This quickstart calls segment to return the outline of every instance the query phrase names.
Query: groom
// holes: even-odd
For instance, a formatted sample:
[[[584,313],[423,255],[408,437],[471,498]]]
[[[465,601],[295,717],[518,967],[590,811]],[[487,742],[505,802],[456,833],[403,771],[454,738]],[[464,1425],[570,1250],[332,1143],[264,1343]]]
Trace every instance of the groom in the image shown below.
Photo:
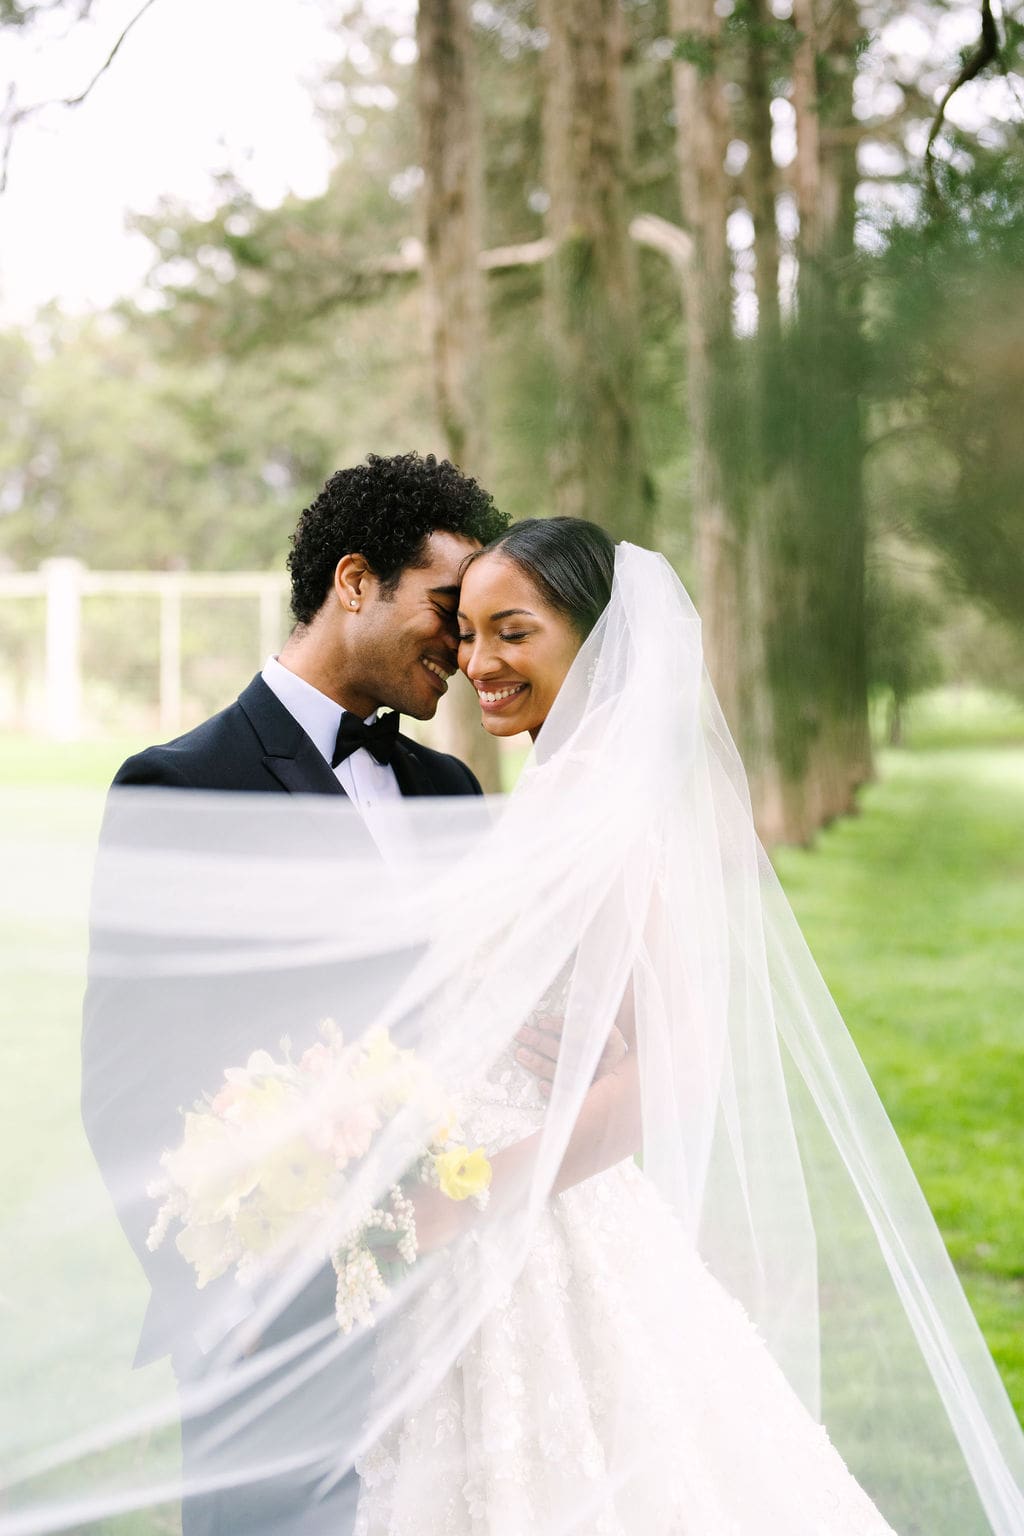
[[[336,472],[298,522],[289,559],[295,626],[278,658],[271,658],[234,704],[177,740],[130,757],[117,774],[114,785],[187,787],[207,790],[345,794],[370,817],[377,802],[401,796],[481,793],[471,770],[456,759],[419,745],[397,730],[399,713],[421,720],[431,719],[457,665],[457,609],[459,569],[464,558],[506,528],[509,521],[485,490],[446,461],[411,453],[388,458],[370,455],[364,464]],[[382,707],[396,713],[377,717]]]
[[[412,453],[368,460],[334,474],[298,522],[288,563],[295,625],[282,650],[225,710],[173,742],[148,748],[121,765],[114,786],[348,796],[372,831],[376,806],[401,796],[480,794],[480,784],[460,760],[419,745],[399,730],[399,714],[430,720],[457,667],[457,585],[462,560],[509,525],[486,491],[448,461]],[[264,973],[256,986],[245,976],[186,978],[157,986],[93,978],[86,1001],[83,1043],[83,1119],[124,1225],[152,1285],[137,1356],[140,1365],[170,1352],[184,1392],[216,1394],[217,1372],[226,1364],[230,1380],[232,1331],[218,1340],[222,1281],[197,1294],[193,1276],[169,1242],[154,1254],[146,1248],[147,1202],[122,1192],[126,1149],[141,1166],[151,1167],[180,1133],[180,1107],[217,1082],[225,1061],[224,1020],[242,1015],[250,1035],[246,1048],[274,1044],[289,1021],[295,978]],[[332,1485],[328,1469],[332,1415],[350,1413],[355,1374],[367,1375],[353,1358],[340,1372],[314,1368],[304,1389],[306,1405],[316,1403],[325,1448],[321,1470],[267,1477],[258,1472],[289,1451],[288,1397],[274,1410],[274,1374],[261,1392],[239,1393],[219,1410],[186,1413],[183,1424],[184,1536],[348,1536],[359,1486],[352,1475]],[[255,1348],[271,1352],[309,1334],[311,1360],[333,1325],[333,1275],[328,1269],[293,1301]],[[137,819],[123,794],[110,804],[103,842],[148,838],[149,801]],[[301,977],[304,994],[332,1012],[340,989],[337,971],[325,966]],[[223,1429],[231,1419],[251,1420],[237,1447],[237,1462],[249,1475],[209,1488],[234,1454]]]

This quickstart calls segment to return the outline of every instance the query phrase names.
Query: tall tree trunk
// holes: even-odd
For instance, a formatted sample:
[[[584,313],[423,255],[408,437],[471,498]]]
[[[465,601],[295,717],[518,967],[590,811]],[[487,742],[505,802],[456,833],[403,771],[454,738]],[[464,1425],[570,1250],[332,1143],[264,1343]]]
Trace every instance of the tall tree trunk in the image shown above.
[[[771,140],[768,40],[771,22],[764,0],[751,0],[746,9],[742,79],[749,153],[748,202],[755,230],[758,333],[754,342],[732,336],[725,155],[729,132],[722,77],[723,49],[714,0],[670,0],[672,25],[678,41],[675,83],[684,218],[694,237],[695,255],[686,279],[689,393],[698,574],[709,668],[747,762],[757,824],[766,842],[807,841],[822,823],[851,808],[853,787],[866,773],[861,455],[857,391],[857,305],[850,300],[856,163],[841,163],[847,136],[826,132],[845,113],[851,123],[857,13],[849,0],[844,18],[832,11],[827,39],[820,36],[815,0],[797,0],[799,43],[792,74],[800,143],[795,175],[801,220],[799,311],[791,322],[779,315],[779,253]],[[818,100],[819,77],[828,83],[827,101]]]
[[[557,432],[551,467],[555,511],[595,519],[617,537],[649,542],[653,510],[642,450],[637,391],[637,315],[626,203],[623,65],[625,29],[619,0],[540,0],[539,15],[548,37],[543,74],[546,184],[550,202],[548,220],[554,252],[547,268],[547,304],[557,391]]]
[[[796,483],[786,424],[779,413],[793,410],[779,301],[779,242],[776,209],[777,176],[772,153],[770,67],[766,39],[770,18],[765,0],[748,0],[743,59],[744,129],[749,152],[745,196],[754,227],[758,310],[757,337],[744,342],[746,389],[745,449],[735,476],[743,484],[745,649],[741,683],[742,734],[757,828],[766,844],[807,841],[813,830],[796,743],[801,737],[801,722],[790,706],[797,685],[791,641],[802,639],[802,570],[793,557],[791,530]],[[784,643],[780,667],[780,636]]]
[[[732,343],[730,261],[726,237],[728,198],[725,157],[729,134],[724,84],[720,72],[720,21],[712,0],[670,0],[670,20],[681,45],[673,73],[683,219],[693,238],[693,254],[683,279],[687,348],[687,388],[697,583],[707,665],[730,726],[743,745],[742,681],[744,673],[744,570],[743,531],[728,502],[722,435],[716,422],[717,404],[727,375]]]
[[[416,98],[423,173],[424,285],[435,407],[449,457],[468,473],[484,477],[485,437],[482,372],[486,328],[484,278],[478,259],[483,245],[481,139],[474,66],[469,0],[420,0],[417,21],[418,64]],[[454,678],[438,716],[438,734],[446,747],[466,761],[488,791],[500,788],[497,742],[481,728],[478,700],[461,677]]]
[[[776,336],[779,325],[779,243],[776,212],[777,177],[771,147],[772,127],[770,73],[766,35],[772,17],[765,0],[745,0],[748,18],[744,88],[746,107],[746,136],[749,153],[747,184],[747,201],[755,232],[756,286],[758,305],[758,332],[760,336]]]
[[[801,392],[805,416],[800,464],[805,524],[813,529],[812,589],[808,604],[820,666],[816,680],[818,725],[811,753],[808,786],[817,824],[853,810],[856,788],[871,775],[871,757],[867,707],[866,622],[864,604],[866,537],[863,479],[861,289],[855,243],[857,169],[853,87],[861,28],[856,0],[837,0],[824,23],[815,0],[796,0],[793,19],[803,36],[794,66],[794,97],[797,110],[797,186],[800,223],[798,302],[804,376]]]

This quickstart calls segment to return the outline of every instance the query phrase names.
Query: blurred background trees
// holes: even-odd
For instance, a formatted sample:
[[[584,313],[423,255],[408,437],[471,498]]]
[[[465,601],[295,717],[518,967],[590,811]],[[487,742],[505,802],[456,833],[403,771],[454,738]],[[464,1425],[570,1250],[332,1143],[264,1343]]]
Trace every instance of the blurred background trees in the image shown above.
[[[433,450],[453,455],[516,516],[568,510],[669,554],[703,613],[709,667],[750,767],[759,823],[768,841],[800,841],[850,808],[872,770],[868,705],[877,698],[896,738],[908,696],[946,676],[1024,693],[1024,431],[1024,143],[1020,122],[1022,24],[1011,10],[993,19],[999,47],[970,88],[970,110],[938,131],[931,190],[923,157],[937,101],[974,54],[982,11],[945,0],[773,0],[422,0],[417,16],[329,0],[347,47],[318,93],[337,159],[327,192],[267,210],[227,177],[210,218],[170,204],[138,220],[154,250],[146,296],[85,320],[44,312],[28,332],[0,334],[0,535],[4,560],[28,568],[52,554],[77,554],[96,567],[280,567],[296,516],[332,469],[372,451]],[[32,25],[32,6],[4,6],[0,25]]]

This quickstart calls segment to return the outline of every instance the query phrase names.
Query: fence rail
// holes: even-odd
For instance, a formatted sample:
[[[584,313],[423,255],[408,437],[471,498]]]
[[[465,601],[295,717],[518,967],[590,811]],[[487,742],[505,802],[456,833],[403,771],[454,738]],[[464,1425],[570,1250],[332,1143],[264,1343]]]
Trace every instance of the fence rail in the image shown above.
[[[103,596],[149,596],[157,603],[159,724],[162,732],[171,736],[181,729],[183,714],[182,663],[182,606],[184,598],[253,598],[258,602],[258,639],[257,664],[278,648],[283,637],[284,605],[288,584],[283,572],[165,572],[95,571],[76,559],[58,558],[43,563],[37,572],[0,572],[0,599],[43,599],[45,606],[45,654],[43,674],[43,731],[50,739],[68,741],[80,740],[83,734],[82,605],[84,598]]]

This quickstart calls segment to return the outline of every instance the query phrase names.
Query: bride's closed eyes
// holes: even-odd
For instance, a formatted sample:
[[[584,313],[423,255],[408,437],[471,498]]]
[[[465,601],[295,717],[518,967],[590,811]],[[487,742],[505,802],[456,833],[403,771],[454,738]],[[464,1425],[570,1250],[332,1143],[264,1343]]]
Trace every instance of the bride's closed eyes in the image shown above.
[[[497,637],[504,642],[515,643],[529,638],[530,631],[501,631]],[[476,637],[472,631],[458,634],[458,641],[460,645],[472,643]]]

